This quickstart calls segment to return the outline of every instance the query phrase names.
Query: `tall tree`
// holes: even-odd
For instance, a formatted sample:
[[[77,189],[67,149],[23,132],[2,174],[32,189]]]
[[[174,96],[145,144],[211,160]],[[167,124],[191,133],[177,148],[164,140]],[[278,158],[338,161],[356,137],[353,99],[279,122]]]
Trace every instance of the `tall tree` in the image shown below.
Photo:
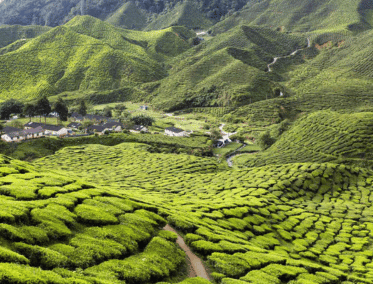
[[[46,117],[45,118],[45,122],[46,124],[46,119],[47,115],[51,112],[52,109],[51,108],[50,103],[46,96],[44,96],[38,100],[36,104],[36,112],[38,115]],[[41,119],[41,117],[40,116],[40,121]]]
[[[54,111],[58,113],[61,121],[67,121],[68,113],[68,108],[65,103],[60,96],[54,106]]]
[[[10,99],[1,104],[0,109],[0,118],[3,119],[9,119],[9,118],[12,113],[18,114],[23,112],[23,110],[24,104],[14,99]]]
[[[81,100],[80,105],[78,109],[78,113],[82,115],[83,116],[85,116],[87,113],[87,108],[84,100]]]
[[[102,114],[104,115],[102,116],[108,117],[112,117],[112,108],[110,107],[105,107],[103,110]]]
[[[24,108],[23,109],[23,113],[24,115],[29,117],[30,121],[32,121],[32,118],[35,114],[36,110],[34,105],[32,104],[26,104]]]

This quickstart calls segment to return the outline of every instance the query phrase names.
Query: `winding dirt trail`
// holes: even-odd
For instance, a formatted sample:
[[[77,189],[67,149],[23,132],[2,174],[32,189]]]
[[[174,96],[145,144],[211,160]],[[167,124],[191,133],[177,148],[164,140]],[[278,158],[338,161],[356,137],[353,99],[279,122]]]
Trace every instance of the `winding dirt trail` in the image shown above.
[[[304,50],[305,48],[300,48],[302,49],[298,49],[292,52],[290,55],[278,57],[275,57],[271,63],[267,65],[268,71],[266,72],[272,72],[271,66],[275,64],[276,63],[278,59],[283,58],[291,57],[292,56],[296,55],[298,51]],[[309,48],[311,45],[310,39],[308,37],[307,40],[307,46],[306,48]]]
[[[171,231],[177,234],[178,238],[177,237],[176,243],[183,249],[187,256],[190,261],[191,265],[189,272],[189,277],[194,277],[198,276],[207,280],[211,281],[211,279],[206,270],[200,258],[197,257],[190,249],[186,244],[183,239],[172,227],[167,224],[163,229],[169,231]]]

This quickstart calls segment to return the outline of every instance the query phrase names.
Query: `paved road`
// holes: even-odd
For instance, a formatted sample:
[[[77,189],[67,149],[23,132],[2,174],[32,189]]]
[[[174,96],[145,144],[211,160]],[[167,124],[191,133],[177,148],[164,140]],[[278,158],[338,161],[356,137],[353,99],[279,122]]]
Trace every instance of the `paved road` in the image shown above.
[[[191,266],[189,270],[189,277],[201,277],[211,281],[211,279],[206,270],[200,258],[195,255],[186,244],[183,239],[172,227],[167,224],[163,229],[169,231],[171,231],[177,234],[178,238],[177,238],[176,242],[184,251],[189,259],[190,260]]]

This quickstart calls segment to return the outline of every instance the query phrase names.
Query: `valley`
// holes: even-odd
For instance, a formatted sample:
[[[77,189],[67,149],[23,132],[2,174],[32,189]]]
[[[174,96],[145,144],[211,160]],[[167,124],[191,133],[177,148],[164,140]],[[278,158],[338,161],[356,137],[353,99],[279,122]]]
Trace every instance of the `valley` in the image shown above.
[[[373,0],[248,0],[104,1],[82,0],[2,0],[0,4],[0,220],[0,283],[13,284],[356,284],[373,283],[373,41]]]

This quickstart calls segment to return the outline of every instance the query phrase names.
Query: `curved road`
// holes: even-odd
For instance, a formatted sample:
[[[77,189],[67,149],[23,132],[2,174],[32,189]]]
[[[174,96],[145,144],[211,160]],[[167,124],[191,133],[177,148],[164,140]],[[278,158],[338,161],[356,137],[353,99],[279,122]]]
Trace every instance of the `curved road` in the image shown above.
[[[195,276],[207,279],[207,280],[211,281],[211,279],[206,270],[200,258],[195,255],[185,243],[183,239],[171,226],[167,224],[163,229],[169,231],[176,233],[178,237],[177,238],[176,242],[184,251],[189,259],[191,264],[190,271],[188,276],[191,277],[195,277]]]
[[[278,59],[283,58],[285,58],[293,56],[299,51],[306,49],[304,48],[300,48],[302,49],[298,49],[293,52],[289,55],[280,57],[275,57],[273,61],[272,63],[271,61],[271,63],[267,65],[268,69],[268,72],[272,72],[271,66],[275,64],[276,63]],[[311,45],[310,39],[308,37],[307,40],[307,47],[305,48],[309,48]]]

